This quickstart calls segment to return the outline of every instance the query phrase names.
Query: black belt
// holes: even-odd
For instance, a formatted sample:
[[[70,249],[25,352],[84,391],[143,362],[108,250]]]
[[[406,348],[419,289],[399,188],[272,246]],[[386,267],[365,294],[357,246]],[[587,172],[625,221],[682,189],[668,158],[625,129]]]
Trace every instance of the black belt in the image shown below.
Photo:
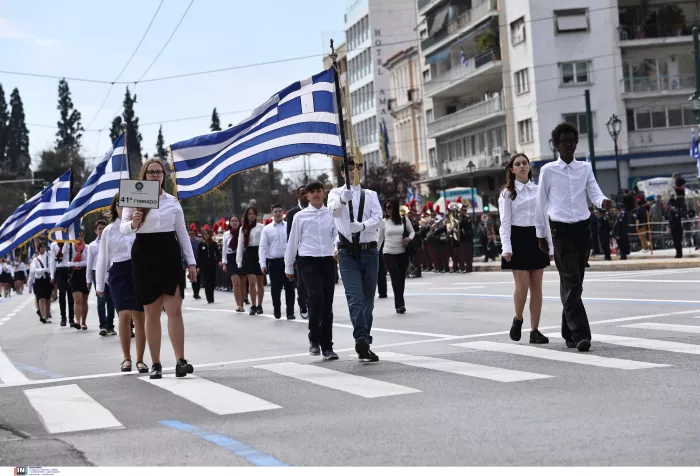
[[[378,242],[374,241],[373,242],[365,243],[360,243],[359,245],[361,250],[364,251],[377,248],[377,243]],[[339,242],[337,246],[338,246],[339,249],[347,249],[351,250],[353,247],[352,243],[347,243]]]

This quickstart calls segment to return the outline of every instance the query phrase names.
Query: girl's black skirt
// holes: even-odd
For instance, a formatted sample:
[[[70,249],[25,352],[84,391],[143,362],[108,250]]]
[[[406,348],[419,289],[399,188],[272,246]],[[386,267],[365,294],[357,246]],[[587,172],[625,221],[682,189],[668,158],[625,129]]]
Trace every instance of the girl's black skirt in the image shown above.
[[[26,282],[26,273],[23,271],[16,271],[14,276],[14,280],[17,281]]]
[[[512,256],[509,263],[502,257],[501,266],[503,270],[533,270],[544,269],[550,264],[548,255],[540,250],[535,226],[527,227],[511,226],[511,234]]]
[[[12,282],[12,277],[10,273],[4,272],[2,273],[0,273],[0,283],[6,283],[8,284]]]
[[[144,312],[143,306],[138,304],[135,291],[131,259],[123,262],[115,262],[109,270],[108,277],[108,283],[114,307],[117,312],[126,311],[133,311]]]
[[[71,287],[73,293],[78,292],[85,294],[89,294],[86,277],[86,268],[80,268],[76,269],[73,269],[71,275]]]
[[[163,295],[174,296],[179,287],[180,296],[184,298],[185,274],[180,245],[174,232],[163,232],[161,233],[147,233],[137,234],[131,251],[133,280],[137,303],[142,306],[154,303],[159,298]]]
[[[244,251],[242,267],[243,274],[250,275],[258,275],[262,276],[263,274],[260,267],[259,260],[259,253],[258,255],[259,247],[257,246],[248,246]]]
[[[232,276],[237,275],[245,275],[242,269],[237,266],[236,258],[237,254],[235,252],[233,253],[227,254],[227,275],[230,281]]]
[[[50,278],[46,277],[46,278],[35,279],[33,286],[33,290],[36,298],[41,299],[50,299],[52,293],[53,287],[51,283]]]

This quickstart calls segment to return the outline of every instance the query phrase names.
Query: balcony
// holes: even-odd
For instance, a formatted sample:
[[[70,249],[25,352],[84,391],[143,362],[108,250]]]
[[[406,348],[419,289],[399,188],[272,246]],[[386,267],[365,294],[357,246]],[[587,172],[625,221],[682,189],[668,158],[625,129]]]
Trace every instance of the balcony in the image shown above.
[[[686,95],[691,93],[695,88],[695,79],[694,75],[687,75],[661,76],[629,77],[624,79],[624,94],[646,96],[660,94],[681,94]]]
[[[681,1],[673,3],[663,0],[619,0],[619,38],[621,47],[640,47],[657,45],[690,43],[691,39],[693,21],[697,18],[700,11],[694,2]]]
[[[427,129],[429,138],[433,138],[484,122],[499,116],[505,116],[504,98],[501,94],[490,99],[462,109],[452,114],[447,115],[428,123]]]
[[[424,15],[427,11],[431,9],[439,3],[443,1],[444,0],[419,0],[418,5],[419,15]]]
[[[497,0],[485,0],[480,4],[465,12],[449,22],[439,30],[432,35],[421,42],[422,51],[424,55],[429,54],[428,50],[439,44],[442,44],[444,39],[453,39],[459,34],[473,27],[491,13],[497,14]]]
[[[482,73],[494,67],[501,67],[500,59],[494,51],[489,51],[473,58],[469,58],[467,66],[458,63],[445,73],[435,77],[424,84],[424,93],[426,97],[454,96],[467,93],[464,89],[464,83],[478,76]],[[483,85],[473,85],[472,90],[478,90],[495,82],[501,82],[502,78],[495,79],[493,75],[484,75]]]

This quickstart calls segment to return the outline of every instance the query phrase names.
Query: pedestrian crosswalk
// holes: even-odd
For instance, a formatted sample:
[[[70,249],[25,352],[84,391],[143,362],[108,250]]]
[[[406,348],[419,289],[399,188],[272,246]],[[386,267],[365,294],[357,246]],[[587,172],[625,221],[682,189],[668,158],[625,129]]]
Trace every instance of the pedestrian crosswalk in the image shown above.
[[[255,377],[273,377],[252,380],[265,382],[259,386],[240,384],[235,380],[215,381],[202,375],[178,379],[173,374],[165,374],[161,380],[151,380],[146,376],[130,380],[129,392],[138,392],[139,386],[154,387],[185,405],[192,404],[215,415],[228,416],[257,412],[263,418],[277,414],[292,403],[269,386],[272,380],[274,387],[297,385],[304,392],[317,392],[319,387],[351,398],[391,400],[411,395],[418,398],[439,388],[430,372],[476,382],[485,380],[505,385],[518,382],[536,389],[538,380],[555,379],[570,375],[572,366],[589,366],[601,368],[608,372],[623,371],[643,372],[672,366],[658,361],[662,357],[656,352],[665,352],[700,355],[700,345],[665,340],[607,334],[593,334],[594,351],[585,353],[563,347],[561,338],[553,340],[552,345],[540,346],[492,340],[477,340],[444,344],[451,348],[471,351],[465,353],[430,356],[382,351],[380,367],[371,364],[369,372],[366,365],[355,366],[342,356],[339,362],[314,361],[306,363],[286,361],[257,365],[253,363],[244,368],[255,373]],[[109,398],[110,392],[96,391],[86,381],[73,384],[28,388],[21,390],[48,434],[55,434],[124,428],[128,417],[120,414],[121,403],[97,401]],[[698,326],[647,322],[621,325],[619,329],[641,332],[663,331],[684,332],[691,335],[698,334]],[[654,351],[646,360],[610,357],[610,346],[599,353],[597,343]],[[518,356],[518,367],[522,368],[524,362],[544,361],[562,363],[561,367],[548,366],[546,374],[513,369],[516,365],[511,356]],[[394,371],[400,367],[418,369],[419,374]],[[422,380],[415,375],[429,377]]]

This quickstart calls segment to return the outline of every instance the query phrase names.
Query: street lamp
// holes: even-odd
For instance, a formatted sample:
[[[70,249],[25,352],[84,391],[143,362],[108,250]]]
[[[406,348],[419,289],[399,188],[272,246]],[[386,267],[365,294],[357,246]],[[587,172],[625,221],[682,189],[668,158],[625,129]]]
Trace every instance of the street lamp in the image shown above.
[[[446,195],[446,190],[447,182],[444,176],[445,175],[443,175],[440,180],[440,186],[442,193],[443,201],[443,205],[446,212],[446,204],[447,200]]]
[[[621,188],[621,183],[620,166],[618,148],[618,138],[621,128],[621,120],[614,113],[606,124],[609,133],[614,142],[615,157],[616,163],[617,176],[618,192],[619,197],[622,186]],[[588,133],[592,133],[592,131],[588,131]]]
[[[700,97],[697,92],[696,93],[692,95],[689,99],[689,100],[691,104],[691,108],[695,115],[697,124],[698,123],[700,123]]]
[[[475,198],[474,181],[474,173],[475,167],[474,163],[470,160],[467,166],[468,173],[470,180],[471,193],[471,197],[472,219],[472,223],[473,227],[476,227],[476,221],[475,206],[476,202]]]

